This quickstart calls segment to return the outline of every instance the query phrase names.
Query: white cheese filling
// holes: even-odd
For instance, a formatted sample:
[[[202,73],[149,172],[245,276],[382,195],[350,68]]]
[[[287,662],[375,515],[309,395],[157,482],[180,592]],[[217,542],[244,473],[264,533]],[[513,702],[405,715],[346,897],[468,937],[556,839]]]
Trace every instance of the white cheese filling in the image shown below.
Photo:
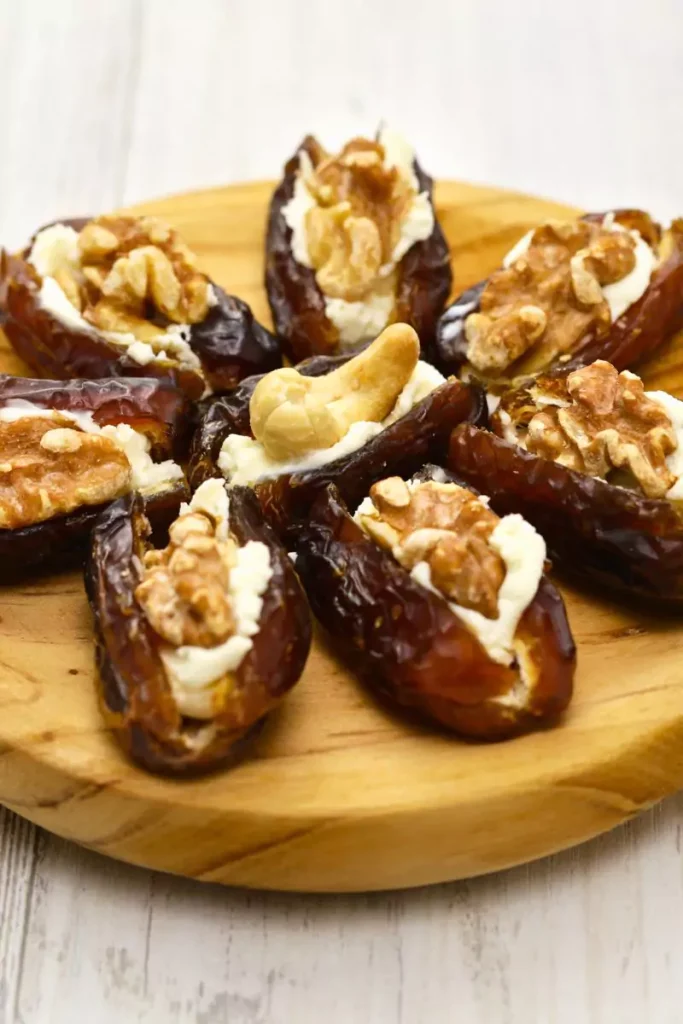
[[[602,226],[605,231],[627,231],[635,241],[635,266],[624,278],[612,284],[602,286],[601,290],[610,310],[612,323],[614,322],[643,296],[649,284],[652,273],[657,264],[657,258],[653,250],[636,230],[629,230],[615,220],[615,212],[609,212],[603,219]],[[529,250],[535,228],[522,237],[503,259],[502,264],[504,268],[509,268]]]
[[[261,541],[249,541],[237,549],[235,565],[230,569],[228,592],[235,620],[235,633],[222,643],[210,648],[188,645],[176,647],[164,646],[161,650],[161,655],[174,698],[181,713],[185,716],[209,720],[217,713],[214,701],[215,684],[237,669],[253,646],[253,638],[259,631],[263,600],[273,574],[269,549]],[[191,511],[207,511],[217,522],[217,538],[227,539],[229,527],[229,501],[223,481],[215,479],[206,481],[198,488],[189,504],[181,506],[181,514]]]
[[[171,459],[156,464],[150,455],[151,443],[146,435],[133,429],[129,424],[99,426],[90,412],[47,409],[29,401],[16,398],[0,408],[0,421],[12,422],[31,417],[39,417],[43,419],[55,419],[62,417],[71,422],[74,428],[86,433],[97,434],[109,438],[123,450],[131,466],[131,481],[133,489],[149,495],[184,477],[183,469]],[[43,436],[49,440],[51,434],[58,434],[59,428],[54,431],[49,431]]]
[[[400,235],[391,255],[391,260],[381,268],[381,276],[388,277],[414,244],[430,237],[434,226],[434,211],[427,192],[417,193],[418,183],[414,168],[414,151],[408,142],[390,129],[384,127],[379,134],[379,141],[385,150],[385,168],[395,167],[417,192],[402,220]],[[378,335],[388,324],[394,305],[394,295],[374,294],[358,302],[325,296],[325,310],[328,318],[338,330],[341,346],[355,346]],[[306,226],[306,216],[309,210],[316,206],[316,201],[306,184],[313,171],[311,160],[305,150],[299,153],[299,169],[295,178],[293,196],[281,211],[286,223],[292,232],[291,244],[294,257],[302,265],[312,267],[308,246]]]
[[[279,461],[268,456],[262,444],[253,438],[235,434],[228,435],[222,445],[218,460],[218,467],[233,485],[252,486],[261,481],[293,473],[302,473],[319,468],[356,451],[390,425],[405,415],[431,392],[445,382],[445,378],[433,367],[419,360],[414,371],[398,398],[390,414],[381,422],[360,421],[353,424],[342,438],[334,445],[328,448],[311,451],[297,459],[286,462]]]
[[[544,569],[546,554],[545,540],[520,514],[512,514],[501,518],[488,539],[489,546],[499,554],[506,567],[506,574],[498,594],[498,616],[492,620],[474,610],[467,609],[448,599],[432,584],[431,569],[426,561],[418,562],[411,571],[411,576],[421,585],[445,599],[453,612],[476,637],[492,660],[502,665],[511,665],[516,656],[515,636],[520,619],[536,594]],[[372,499],[368,497],[361,503],[354,516],[356,522],[363,515],[378,515]],[[489,499],[482,495],[481,502],[488,506]],[[409,488],[413,489],[420,484],[408,483]]]
[[[53,276],[61,268],[77,270],[80,266],[77,230],[63,224],[57,224],[44,229],[36,235],[28,260],[42,278],[38,299],[39,306],[70,330],[101,337],[124,350],[129,357],[142,366],[171,359],[177,360],[182,367],[201,371],[201,362],[189,344],[191,324],[170,324],[149,342],[140,341],[132,333],[101,330],[88,323],[70,301],[61,287]],[[209,293],[209,303],[214,306],[217,298],[211,287]]]

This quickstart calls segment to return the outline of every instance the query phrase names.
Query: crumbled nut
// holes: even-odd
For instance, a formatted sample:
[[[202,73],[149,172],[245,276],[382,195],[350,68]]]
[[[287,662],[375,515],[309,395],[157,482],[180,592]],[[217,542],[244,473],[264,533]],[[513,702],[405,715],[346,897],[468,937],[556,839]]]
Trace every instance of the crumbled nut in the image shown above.
[[[228,593],[229,573],[235,562],[235,544],[233,540],[217,540],[215,524],[202,512],[188,512],[178,517],[169,530],[169,544],[163,551],[151,550],[145,554],[143,579],[136,589],[136,597],[152,626],[161,637],[174,646],[187,645],[211,647],[221,643],[234,633],[235,621]]]
[[[162,320],[173,323],[195,323],[205,319],[209,306],[209,281],[197,268],[194,255],[170,228],[153,218],[115,217],[99,217],[86,225],[79,234],[80,267],[61,268],[56,278],[69,300],[90,323],[102,330],[133,334],[138,340],[149,342],[160,336],[164,329]]]
[[[447,597],[462,607],[473,609],[490,618],[498,615],[498,593],[505,576],[505,566],[499,555],[489,545],[488,540],[499,520],[476,496],[466,489],[454,484],[429,481],[410,488],[399,478],[389,478],[374,485],[369,493],[377,512],[358,516],[362,527],[380,546],[389,549],[404,568],[411,569],[419,562],[425,561],[430,565],[432,584]]]
[[[672,423],[662,406],[645,395],[642,380],[627,371],[620,373],[609,363],[600,360],[565,377],[539,378],[529,393],[530,402],[511,405],[508,410],[518,431],[518,440],[531,452],[570,468],[602,479],[616,476],[616,480],[638,488],[648,497],[663,498],[676,480],[665,460],[678,446],[676,434]]]
[[[0,481],[0,528],[16,529],[69,513],[83,506],[92,506],[112,500],[128,492],[131,485],[131,466],[123,450],[113,441],[105,437],[74,430],[70,421],[62,417],[49,418],[32,417],[9,422],[0,422],[0,450],[3,454],[2,477]]]
[[[318,203],[306,215],[306,230],[309,254],[320,288],[326,295],[352,301],[360,300],[385,280],[387,267],[391,265],[393,251],[400,237],[402,222],[416,194],[414,182],[396,167],[384,166],[384,149],[380,143],[359,138],[350,141],[337,156],[327,154],[319,145],[315,153],[315,166],[306,177],[306,185]]]
[[[553,358],[572,351],[579,340],[590,328],[600,337],[611,325],[610,310],[601,287],[622,279],[635,267],[635,240],[627,230],[611,230],[601,223],[579,220],[574,222],[549,221],[534,232],[528,249],[511,265],[492,274],[482,294],[479,313],[470,314],[465,323],[468,359],[474,368],[483,374],[497,374],[521,360],[518,372],[536,372]],[[535,310],[533,321],[522,311]]]
[[[253,434],[272,458],[282,461],[299,456],[313,450],[331,447],[344,436],[352,424],[359,421],[381,422],[391,412],[401,392],[410,378],[419,358],[419,339],[413,328],[405,324],[394,324],[384,330],[370,346],[336,370],[319,377],[302,376],[295,368],[284,368],[270,372],[259,381],[250,399],[250,421]]]

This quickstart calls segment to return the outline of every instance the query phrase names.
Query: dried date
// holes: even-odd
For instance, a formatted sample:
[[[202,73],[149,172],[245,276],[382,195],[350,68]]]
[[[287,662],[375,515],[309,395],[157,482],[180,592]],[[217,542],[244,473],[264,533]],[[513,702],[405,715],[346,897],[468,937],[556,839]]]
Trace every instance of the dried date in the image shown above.
[[[297,539],[297,569],[307,591],[312,609],[333,640],[341,656],[348,660],[370,688],[391,703],[412,711],[461,735],[486,740],[503,739],[556,720],[570,701],[575,661],[575,649],[561,597],[552,584],[543,576],[536,594],[520,620],[516,636],[526,646],[529,660],[526,683],[515,663],[509,667],[493,662],[476,638],[457,617],[443,598],[419,585],[399,563],[365,534],[349,514],[336,488],[332,484],[319,497]]]
[[[135,597],[143,556],[148,548],[148,527],[139,497],[131,495],[117,501],[104,512],[95,526],[85,573],[86,588],[95,624],[97,662],[106,717],[120,742],[132,758],[151,771],[177,774],[207,771],[229,763],[241,754],[249,737],[297,681],[305,664],[310,644],[311,626],[307,603],[290,559],[264,521],[253,493],[237,487],[230,492],[230,528],[240,545],[254,539],[268,546],[273,573],[265,597],[253,646],[234,673],[234,686],[224,709],[209,723],[183,717],[175,703],[159,651],[160,640]]]
[[[632,490],[614,485],[541,458],[488,432],[465,425],[455,430],[451,439],[448,461],[450,468],[466,482],[484,491],[491,498],[491,506],[499,515],[520,512],[545,538],[552,561],[570,575],[596,582],[623,593],[675,604],[683,602],[683,518],[677,505],[664,499],[648,499]]]

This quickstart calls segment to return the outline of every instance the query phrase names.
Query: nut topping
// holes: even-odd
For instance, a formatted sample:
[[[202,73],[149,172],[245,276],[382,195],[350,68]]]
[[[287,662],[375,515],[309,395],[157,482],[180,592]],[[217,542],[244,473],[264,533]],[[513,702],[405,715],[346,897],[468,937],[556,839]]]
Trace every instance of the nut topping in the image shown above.
[[[332,372],[319,377],[305,377],[292,368],[275,370],[263,377],[254,390],[250,403],[250,417],[252,432],[270,457],[282,461],[298,457],[313,450],[331,447],[343,437],[354,423],[361,421],[381,422],[388,416],[416,367],[419,356],[419,340],[415,331],[407,324],[395,324],[385,329],[369,347]]]
[[[211,647],[221,643],[235,632],[235,621],[228,594],[229,574],[235,563],[235,542],[231,539],[217,540],[214,521],[202,512],[189,512],[180,516],[169,529],[169,543],[165,550],[149,550],[144,557],[144,576],[136,590],[136,597],[152,626],[161,637],[174,646],[189,645]]]
[[[661,405],[647,396],[641,380],[627,371],[620,373],[609,363],[600,360],[563,378],[539,378],[529,394],[533,404],[510,409],[514,425],[526,429],[520,438],[529,451],[583,473],[604,479],[620,471],[615,481],[639,488],[646,497],[663,498],[677,479],[667,466],[667,457],[677,449],[678,441],[672,422]]]
[[[359,138],[350,141],[336,157],[327,153],[318,145],[314,151],[315,165],[306,169],[305,184],[317,204],[307,212],[305,224],[309,258],[316,273],[316,281],[325,295],[351,301],[360,300],[390,277],[394,250],[400,238],[402,223],[417,192],[413,178],[396,166],[386,167],[384,146],[379,142]]]
[[[476,370],[486,374],[502,373],[539,343],[549,358],[570,352],[589,329],[601,337],[611,326],[611,312],[601,287],[624,279],[636,266],[635,237],[628,231],[613,227],[610,220],[602,223],[580,220],[575,222],[550,221],[533,232],[528,249],[509,266],[492,273],[481,296],[480,312],[470,314],[465,323],[468,360]]]
[[[205,275],[197,271],[195,257],[172,229],[153,218],[103,216],[88,223],[81,231],[78,240],[80,266],[62,265],[54,275],[69,300],[88,322],[102,330],[133,334],[139,340],[149,342],[164,331],[163,323],[191,324],[204,320],[209,307],[209,282]]]
[[[398,562],[409,570],[420,562],[428,562],[433,586],[459,606],[475,610],[490,619],[498,616],[498,593],[506,572],[502,559],[489,545],[488,540],[500,519],[468,490],[455,484],[431,481],[409,486],[397,476],[379,482],[370,489],[370,497],[374,505],[374,512],[356,514],[360,525],[381,546],[392,551]]]
[[[0,528],[17,529],[55,517],[65,515],[83,506],[91,506],[110,501],[128,492],[131,486],[131,466],[124,452],[114,441],[102,436],[74,430],[70,421],[63,417],[45,418],[32,417],[9,422],[0,421],[0,450],[3,456],[0,471]]]

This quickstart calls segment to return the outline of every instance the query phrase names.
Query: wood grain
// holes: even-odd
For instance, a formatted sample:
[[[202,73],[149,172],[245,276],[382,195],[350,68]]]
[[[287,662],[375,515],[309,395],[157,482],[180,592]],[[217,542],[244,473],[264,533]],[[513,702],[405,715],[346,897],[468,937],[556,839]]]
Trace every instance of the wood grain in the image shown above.
[[[0,597],[0,745],[0,802],[52,831],[116,858],[209,881],[282,889],[341,891],[406,887],[489,872],[561,849],[620,823],[679,786],[683,780],[683,698],[678,667],[679,628],[569,592],[566,596],[581,655],[576,696],[565,723],[557,729],[495,746],[465,744],[408,724],[378,707],[318,640],[301,682],[281,710],[270,719],[250,759],[232,771],[184,784],[151,777],[125,761],[100,721],[93,675],[90,625],[80,579],[74,574],[3,591]],[[265,318],[262,242],[266,206],[272,185],[254,184],[173,197],[136,208],[160,216],[177,226],[217,282],[243,296]],[[452,247],[455,278],[463,287],[485,275],[529,225],[568,208],[518,195],[453,183],[440,183],[436,202]]]

